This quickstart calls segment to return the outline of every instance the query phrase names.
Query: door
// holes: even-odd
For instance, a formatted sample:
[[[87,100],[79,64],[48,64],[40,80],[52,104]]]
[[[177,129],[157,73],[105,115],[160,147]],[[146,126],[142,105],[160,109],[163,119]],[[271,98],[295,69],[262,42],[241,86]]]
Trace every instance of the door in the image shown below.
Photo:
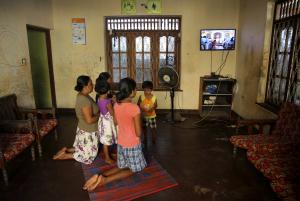
[[[27,26],[27,31],[29,50],[30,56],[31,70],[33,87],[35,103],[37,108],[47,108],[56,107],[55,94],[53,74],[52,62],[50,40],[50,35],[49,30],[41,28],[31,26]]]

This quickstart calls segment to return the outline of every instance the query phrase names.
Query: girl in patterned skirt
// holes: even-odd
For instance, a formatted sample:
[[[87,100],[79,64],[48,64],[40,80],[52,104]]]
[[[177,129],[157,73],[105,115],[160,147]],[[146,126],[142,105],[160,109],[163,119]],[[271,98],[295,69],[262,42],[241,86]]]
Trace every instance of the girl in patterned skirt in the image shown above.
[[[112,105],[111,99],[107,97],[110,89],[109,84],[105,81],[101,81],[100,83],[99,81],[95,87],[96,92],[100,95],[99,96],[97,102],[98,107],[100,111],[100,116],[98,122],[99,140],[103,145],[103,149],[105,160],[107,163],[111,164],[115,162],[111,157],[109,151],[109,146],[110,146],[116,143],[116,130],[115,126],[116,122],[114,116],[114,111]]]

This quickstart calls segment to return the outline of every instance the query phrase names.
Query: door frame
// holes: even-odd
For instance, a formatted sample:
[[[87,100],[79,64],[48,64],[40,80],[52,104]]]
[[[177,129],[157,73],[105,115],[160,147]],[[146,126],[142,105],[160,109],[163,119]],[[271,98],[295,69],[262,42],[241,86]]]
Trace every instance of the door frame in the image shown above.
[[[50,33],[50,29],[37,26],[26,24],[27,31],[30,30],[38,31],[40,32],[44,32],[46,37],[46,43],[48,62],[48,67],[49,73],[50,87],[51,95],[52,107],[57,108],[56,99],[55,87],[54,76],[53,68],[52,55],[51,40]],[[30,55],[30,52],[29,53]]]

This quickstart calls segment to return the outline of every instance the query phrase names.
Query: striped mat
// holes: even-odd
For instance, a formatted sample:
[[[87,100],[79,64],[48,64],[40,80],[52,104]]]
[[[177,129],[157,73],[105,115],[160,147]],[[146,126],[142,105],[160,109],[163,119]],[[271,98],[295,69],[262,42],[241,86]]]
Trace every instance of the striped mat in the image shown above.
[[[153,157],[147,167],[141,172],[122,180],[117,181],[109,183],[104,186],[98,187],[92,192],[89,193],[90,201],[126,201],[131,200],[161,191],[178,185],[176,181],[165,171]],[[83,173],[86,180],[94,174],[102,172],[113,167],[113,166],[107,164],[101,159],[98,156],[95,161],[90,165],[82,164]]]

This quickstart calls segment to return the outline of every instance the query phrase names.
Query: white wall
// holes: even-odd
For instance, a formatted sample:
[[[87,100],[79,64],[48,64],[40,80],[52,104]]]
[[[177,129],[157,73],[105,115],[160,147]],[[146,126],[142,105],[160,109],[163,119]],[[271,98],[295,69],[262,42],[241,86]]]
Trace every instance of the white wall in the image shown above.
[[[0,82],[0,96],[14,93],[17,95],[19,104],[23,106],[31,107],[35,107],[33,92],[31,73],[29,54],[27,36],[26,24],[28,24],[53,29],[52,12],[52,5],[51,0],[45,0],[41,1],[37,0],[0,0],[0,73],[1,77]],[[26,59],[26,65],[20,65],[22,58]]]

